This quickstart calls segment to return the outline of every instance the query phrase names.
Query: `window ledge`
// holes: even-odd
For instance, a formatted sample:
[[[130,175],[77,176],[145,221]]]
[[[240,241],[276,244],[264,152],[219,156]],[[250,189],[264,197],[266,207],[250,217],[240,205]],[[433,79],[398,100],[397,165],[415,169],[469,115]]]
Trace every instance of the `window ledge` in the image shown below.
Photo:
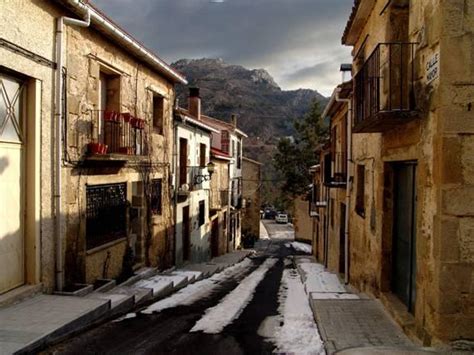
[[[103,250],[106,249],[110,248],[127,240],[126,236],[118,239],[99,246],[93,248],[86,251],[86,255],[88,256],[94,254]]]

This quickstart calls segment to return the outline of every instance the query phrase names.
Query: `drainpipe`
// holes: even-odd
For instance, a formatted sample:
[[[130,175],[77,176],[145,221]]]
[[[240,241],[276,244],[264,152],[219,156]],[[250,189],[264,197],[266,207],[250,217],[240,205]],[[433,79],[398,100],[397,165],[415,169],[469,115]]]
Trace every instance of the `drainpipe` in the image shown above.
[[[350,196],[352,181],[350,174],[352,155],[352,103],[351,99],[343,99],[339,97],[341,90],[340,87],[336,93],[335,101],[347,103],[348,107],[347,127],[346,132],[347,151],[346,186],[346,199],[345,228],[345,241],[344,245],[345,251],[345,259],[344,263],[345,275],[345,284],[349,284],[349,225],[350,203]]]
[[[90,24],[90,13],[87,9],[85,16],[85,20],[80,20],[62,16],[57,19],[56,36],[56,79],[55,102],[56,133],[55,161],[56,168],[55,171],[55,187],[54,191],[55,211],[56,253],[56,287],[58,291],[62,291],[64,286],[64,276],[62,250],[62,239],[61,235],[62,227],[61,204],[61,197],[62,181],[61,177],[62,159],[62,124],[64,116],[62,98],[64,83],[62,71],[64,61],[63,50],[63,32],[66,25],[72,25],[80,27],[88,27]]]
[[[176,265],[176,258],[177,252],[176,248],[177,242],[176,244],[177,236],[177,222],[178,224],[177,210],[179,181],[177,165],[178,157],[177,140],[178,142],[178,125],[175,119],[174,112],[173,113],[173,167],[174,185],[173,208],[174,216],[173,249],[173,264]],[[175,106],[175,110],[179,107],[178,103],[176,101]]]

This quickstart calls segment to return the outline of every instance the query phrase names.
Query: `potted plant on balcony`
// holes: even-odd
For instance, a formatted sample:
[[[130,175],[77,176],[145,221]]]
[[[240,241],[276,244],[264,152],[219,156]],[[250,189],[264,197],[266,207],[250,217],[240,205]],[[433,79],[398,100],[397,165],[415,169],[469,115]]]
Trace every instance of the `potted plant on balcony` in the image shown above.
[[[107,154],[108,146],[102,143],[100,143],[92,142],[88,144],[87,150],[89,155],[102,155]]]

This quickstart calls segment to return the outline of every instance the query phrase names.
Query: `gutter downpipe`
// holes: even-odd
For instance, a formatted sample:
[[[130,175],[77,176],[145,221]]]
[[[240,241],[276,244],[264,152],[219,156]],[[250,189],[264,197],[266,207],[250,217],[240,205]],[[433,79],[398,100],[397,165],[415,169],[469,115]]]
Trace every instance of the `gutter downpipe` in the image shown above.
[[[56,256],[56,287],[58,291],[62,291],[64,286],[64,276],[62,250],[63,246],[61,234],[62,229],[61,202],[62,178],[61,179],[62,161],[62,127],[64,115],[63,108],[63,92],[64,82],[62,70],[64,61],[63,48],[63,33],[65,25],[74,25],[80,27],[88,27],[90,24],[90,13],[87,9],[85,16],[85,20],[80,20],[68,17],[62,16],[57,19],[56,36],[56,80],[55,101],[56,111],[55,115],[56,120],[55,135],[56,140],[55,149],[55,187],[54,191],[55,211]]]
[[[177,252],[176,248],[177,242],[177,228],[178,218],[177,213],[178,209],[177,205],[178,201],[178,190],[179,186],[178,185],[179,181],[177,164],[178,160],[178,151],[177,147],[178,135],[178,124],[175,118],[175,110],[173,110],[173,171],[174,183],[173,200],[174,223],[173,254],[173,265],[176,265],[177,257]],[[175,104],[175,109],[177,109],[179,105]]]
[[[346,185],[346,200],[345,227],[345,238],[344,243],[345,253],[344,270],[345,268],[344,278],[345,284],[349,284],[349,235],[350,237],[349,228],[350,200],[350,195],[352,187],[352,181],[350,172],[352,157],[352,99],[344,99],[340,98],[341,89],[339,87],[336,92],[335,100],[338,102],[342,102],[347,103],[348,107],[347,127],[346,131],[347,137],[346,136],[347,148],[347,165],[346,172],[347,170]]]

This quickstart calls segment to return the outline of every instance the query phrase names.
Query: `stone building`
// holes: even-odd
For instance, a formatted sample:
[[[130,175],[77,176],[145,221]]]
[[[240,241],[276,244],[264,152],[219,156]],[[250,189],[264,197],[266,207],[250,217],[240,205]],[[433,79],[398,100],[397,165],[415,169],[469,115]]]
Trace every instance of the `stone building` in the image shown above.
[[[246,157],[243,157],[242,164],[242,193],[244,204],[242,212],[242,234],[243,236],[252,240],[258,239],[260,234],[260,219],[261,197],[261,188],[262,184],[261,177],[261,163]]]
[[[186,83],[185,79],[90,5],[79,4],[71,9],[80,15],[89,10],[91,17],[91,25],[86,27],[70,25],[64,27],[65,33],[64,93],[65,101],[62,178],[64,182],[63,191],[65,268],[66,283],[81,282],[92,283],[101,278],[115,278],[123,275],[124,269],[142,265],[166,267],[173,263],[173,217],[171,189],[172,141],[173,134],[172,125],[175,83]]]
[[[409,1],[356,0],[342,40],[343,44],[353,47],[352,156],[353,165],[351,171],[354,181],[350,203],[350,231],[349,280],[358,289],[379,298],[407,333],[428,345],[440,342],[474,339],[474,293],[473,178],[474,164],[472,158],[474,142],[473,110],[474,60],[472,53],[474,38],[474,10],[472,2],[460,0],[443,1],[437,0]]]
[[[329,270],[333,272],[338,273],[345,278],[348,265],[348,254],[349,242],[347,230],[348,220],[348,210],[350,207],[350,202],[348,193],[351,189],[351,182],[348,178],[349,154],[350,131],[351,132],[349,116],[349,103],[352,90],[352,81],[348,81],[340,85],[336,88],[322,114],[323,117],[329,118],[330,124],[330,144],[329,149],[324,152],[321,157],[323,164],[322,172],[324,176],[324,185],[328,189],[328,193],[326,206],[329,214],[329,222],[325,231],[326,248],[327,250],[325,263]]]
[[[237,117],[233,115],[230,123],[203,115],[202,114],[201,119],[206,123],[219,131],[212,134],[212,148],[215,148],[229,155],[232,160],[229,165],[229,199],[230,205],[228,223],[229,242],[228,247],[229,252],[241,247],[242,201],[243,203],[242,192],[242,165],[243,139],[248,136],[237,127]]]
[[[211,247],[210,198],[210,185],[214,166],[210,165],[211,160],[210,151],[212,133],[219,132],[214,128],[208,125],[202,120],[199,89],[191,87],[190,92],[188,109],[177,109],[175,116],[175,127],[174,144],[176,155],[174,164],[175,168],[176,206],[175,233],[175,260],[178,265],[187,262],[201,262],[209,260],[211,256]]]
[[[228,219],[230,214],[229,185],[229,180],[230,166],[232,159],[228,154],[214,147],[211,150],[211,160],[214,165],[214,173],[211,180],[210,203],[211,235],[211,256],[218,256],[228,252],[229,244],[229,236]]]
[[[91,5],[76,1],[31,1],[2,1],[0,11],[2,17],[0,75],[9,96],[20,92],[21,103],[7,121],[7,145],[1,144],[8,154],[7,173],[11,179],[1,181],[0,188],[8,191],[13,205],[7,210],[2,208],[2,221],[9,219],[8,213],[25,212],[25,220],[14,222],[25,227],[13,233],[14,223],[7,225],[2,222],[0,233],[12,234],[14,247],[2,261],[8,262],[11,275],[2,273],[0,277],[0,293],[24,284],[42,284],[46,291],[72,289],[75,283],[93,283],[99,279],[120,277],[124,268],[129,270],[143,264],[163,267],[172,262],[173,217],[170,190],[173,103],[175,83],[187,83],[184,78]]]

